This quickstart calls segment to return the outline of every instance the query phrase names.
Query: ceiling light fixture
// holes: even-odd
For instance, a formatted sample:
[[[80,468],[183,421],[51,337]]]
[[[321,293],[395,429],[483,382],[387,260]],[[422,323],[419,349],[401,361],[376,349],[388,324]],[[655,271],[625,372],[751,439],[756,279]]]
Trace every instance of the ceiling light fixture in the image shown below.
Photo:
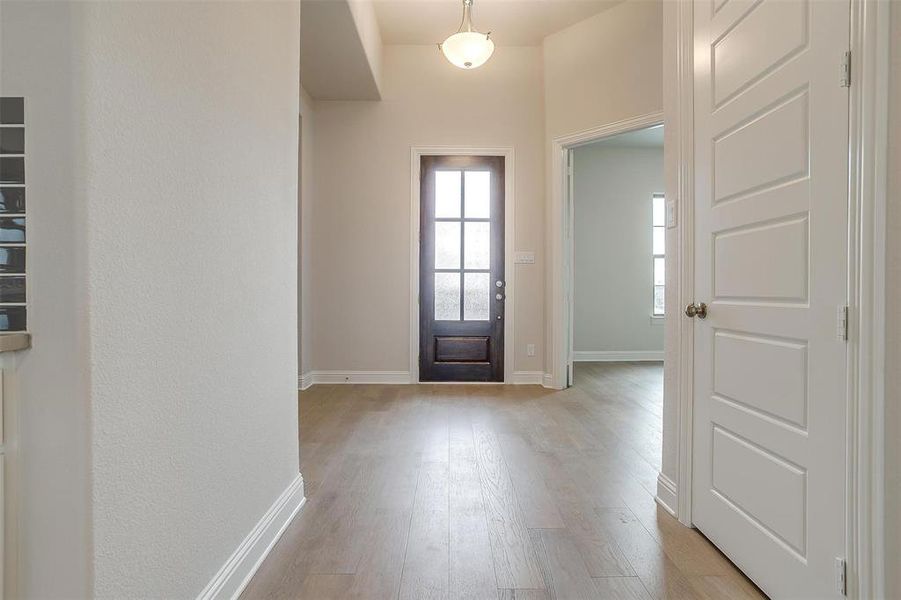
[[[494,44],[490,37],[490,33],[481,33],[475,30],[472,24],[472,8],[473,0],[463,0],[463,19],[459,30],[454,34],[450,36],[442,43],[438,45],[448,61],[458,67],[465,69],[474,69],[484,64],[492,56],[494,49]]]

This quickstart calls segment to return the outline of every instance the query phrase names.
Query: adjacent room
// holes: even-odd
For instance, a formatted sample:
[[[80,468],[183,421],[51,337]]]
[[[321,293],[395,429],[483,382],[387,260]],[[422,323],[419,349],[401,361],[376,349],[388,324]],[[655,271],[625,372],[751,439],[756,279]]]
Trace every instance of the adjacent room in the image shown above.
[[[574,382],[586,378],[641,379],[638,401],[657,417],[650,423],[660,430],[663,386],[665,292],[666,210],[663,158],[663,126],[657,126],[607,137],[570,149],[572,224],[572,359],[574,363]]]

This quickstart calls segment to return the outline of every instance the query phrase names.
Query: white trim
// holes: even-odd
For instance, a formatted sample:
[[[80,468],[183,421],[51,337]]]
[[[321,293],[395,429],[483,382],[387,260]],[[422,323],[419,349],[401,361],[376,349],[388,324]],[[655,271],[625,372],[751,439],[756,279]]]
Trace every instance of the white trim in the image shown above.
[[[324,385],[347,384],[351,385],[366,384],[391,384],[395,385],[416,384],[420,383],[408,372],[394,371],[313,371],[301,377],[302,385],[301,390],[305,390],[314,385]],[[518,385],[544,385],[549,380],[549,376],[541,371],[517,371],[512,373],[509,379],[503,383]],[[502,383],[488,382],[428,382],[429,385],[464,385],[475,383],[482,385],[502,385]]]
[[[419,284],[420,188],[419,178],[421,157],[430,155],[447,156],[461,155],[502,156],[505,160],[505,229],[505,284],[506,307],[504,313],[504,382],[511,382],[514,377],[515,330],[514,325],[516,288],[515,283],[515,153],[512,147],[413,146],[411,150],[410,180],[411,184],[410,231],[410,321],[409,382],[419,383]]]
[[[677,459],[676,489],[677,493],[675,508],[677,517],[682,524],[692,527],[692,491],[694,372],[694,321],[682,318],[681,307],[694,302],[694,85],[693,44],[694,2],[679,2],[676,8],[677,19],[675,37],[676,63],[675,90],[676,108],[674,122],[670,123],[669,133],[676,142],[669,151],[665,146],[665,154],[674,150],[676,167],[676,190],[666,190],[674,193],[678,242],[678,253],[675,266],[670,267],[677,275],[676,289],[669,289],[667,304],[672,305],[671,300],[675,295],[677,310],[673,311],[679,323],[669,330],[675,334],[665,338],[664,343],[676,365],[669,365],[672,372],[677,373],[678,383],[669,389],[676,390],[677,398],[669,400],[675,403],[678,412],[676,449]]]
[[[411,373],[404,371],[311,371],[311,385],[326,384],[407,384],[411,383]]]
[[[629,362],[652,361],[664,361],[664,351],[573,351],[573,362]]]
[[[848,593],[851,598],[884,598],[886,594],[884,476],[885,461],[884,388],[885,358],[885,294],[887,175],[887,145],[889,85],[889,3],[864,0],[851,0],[852,83],[850,93],[850,214],[849,297],[851,310],[849,344],[849,363],[847,534]]]
[[[543,377],[542,384],[543,387],[549,389],[556,389],[554,385],[554,379],[553,375],[549,373],[545,373]]]
[[[552,142],[551,202],[549,203],[546,235],[549,249],[550,305],[548,313],[550,317],[549,332],[551,363],[549,367],[553,389],[564,389],[566,381],[572,335],[572,295],[570,291],[572,287],[569,255],[571,251],[571,221],[567,207],[569,180],[568,173],[565,167],[568,154],[571,149],[611,136],[663,124],[663,112],[655,112],[556,138]]]
[[[678,495],[676,485],[671,479],[661,472],[658,474],[657,485],[657,493],[655,499],[657,503],[675,518],[676,514],[674,509],[677,505],[677,501]]]
[[[197,600],[221,600],[238,598],[263,561],[305,503],[303,477],[299,474],[278,498],[198,596]]]
[[[312,372],[308,372],[300,375],[298,382],[298,390],[303,391],[309,389],[313,384]]]
[[[512,378],[508,383],[519,385],[542,385],[544,380],[544,373],[541,371],[517,371],[513,373]]]

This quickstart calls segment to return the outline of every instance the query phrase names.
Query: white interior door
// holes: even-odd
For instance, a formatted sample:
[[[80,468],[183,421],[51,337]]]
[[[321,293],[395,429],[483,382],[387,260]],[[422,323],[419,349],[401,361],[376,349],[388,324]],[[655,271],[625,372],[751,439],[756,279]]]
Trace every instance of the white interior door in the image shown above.
[[[695,5],[695,120],[696,302],[708,304],[708,318],[695,320],[695,382],[692,516],[694,523],[772,598],[837,598],[836,563],[845,549],[846,406],[847,388],[846,343],[837,330],[839,311],[847,302],[848,226],[848,90],[841,81],[841,63],[849,45],[849,2],[837,0],[699,0]]]

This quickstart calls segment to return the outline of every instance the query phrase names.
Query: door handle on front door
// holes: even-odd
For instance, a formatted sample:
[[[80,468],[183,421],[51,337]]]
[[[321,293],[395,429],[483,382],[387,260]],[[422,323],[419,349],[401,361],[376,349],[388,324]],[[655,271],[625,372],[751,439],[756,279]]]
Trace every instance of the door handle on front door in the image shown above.
[[[707,306],[704,302],[697,304],[693,303],[688,305],[685,310],[685,315],[690,318],[697,317],[704,320],[707,316]]]

